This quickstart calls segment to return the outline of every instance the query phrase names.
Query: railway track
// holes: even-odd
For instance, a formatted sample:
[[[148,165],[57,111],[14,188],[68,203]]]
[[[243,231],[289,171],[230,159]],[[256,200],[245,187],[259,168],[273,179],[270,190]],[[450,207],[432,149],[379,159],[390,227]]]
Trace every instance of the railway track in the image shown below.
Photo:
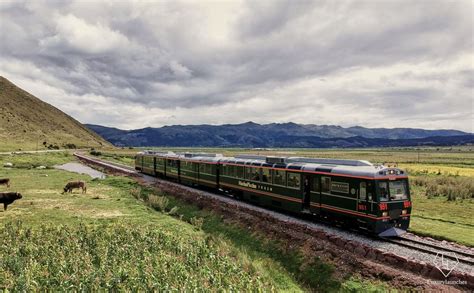
[[[382,238],[385,242],[397,245],[413,251],[418,251],[434,256],[441,253],[447,258],[457,260],[462,263],[469,266],[474,266],[474,254],[457,249],[453,249],[440,245],[406,237],[402,237],[398,238]],[[142,174],[138,172],[132,167],[124,165],[106,161],[76,153],[74,155],[80,159],[93,164],[118,171],[131,176],[142,176]],[[294,218],[295,220],[310,223],[308,220],[298,219]],[[223,199],[220,200],[230,200],[218,195],[214,195]],[[453,252],[457,256],[452,256]],[[195,189],[191,187],[185,187],[188,188]],[[293,218],[293,217],[286,215],[288,217]]]
[[[410,238],[404,237],[399,237],[397,238],[381,238],[385,241],[399,245],[423,252],[434,255],[434,256],[442,254],[446,258],[468,264],[474,266],[474,254],[457,249],[454,249],[440,245]]]
[[[129,175],[133,175],[135,176],[140,174],[134,169],[135,168],[129,166],[111,162],[105,161],[87,156],[79,153],[74,153],[74,155],[78,158],[87,162],[93,163],[100,166],[108,168],[111,168]]]

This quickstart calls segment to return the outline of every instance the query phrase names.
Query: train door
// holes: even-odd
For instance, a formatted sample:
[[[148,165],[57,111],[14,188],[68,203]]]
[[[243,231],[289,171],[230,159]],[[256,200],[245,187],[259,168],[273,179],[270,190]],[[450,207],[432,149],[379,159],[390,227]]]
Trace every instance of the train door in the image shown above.
[[[153,171],[154,169],[153,173],[156,178],[157,176],[157,158],[155,157],[153,157]]]
[[[301,187],[302,195],[302,207],[303,211],[305,211],[309,212],[310,208],[311,196],[311,185],[312,179],[310,175],[305,174],[304,176],[303,174],[303,183]]]
[[[311,192],[310,190],[311,198],[310,206],[311,208],[311,212],[314,214],[318,214],[320,213],[321,201],[321,176],[317,175],[312,175],[311,177],[310,175],[310,180]]]
[[[167,175],[167,159],[165,158],[162,159],[163,167],[163,174],[165,178]]]
[[[368,214],[369,210],[369,205],[367,193],[367,182],[365,181],[360,181],[359,183],[357,204],[357,208],[358,212],[362,212],[363,213]]]
[[[220,166],[222,165],[218,164],[215,164],[216,176],[215,174],[216,181],[215,179],[216,184],[216,188],[219,189],[220,184],[219,180],[220,182]]]

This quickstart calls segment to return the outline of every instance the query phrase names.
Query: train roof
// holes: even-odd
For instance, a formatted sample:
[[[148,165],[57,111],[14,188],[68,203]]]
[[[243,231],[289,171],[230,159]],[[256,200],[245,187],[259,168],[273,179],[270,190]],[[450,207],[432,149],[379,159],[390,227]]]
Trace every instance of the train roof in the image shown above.
[[[341,175],[376,178],[387,177],[407,177],[407,172],[397,167],[373,164],[368,161],[362,160],[333,159],[323,158],[291,157],[282,157],[255,155],[237,155],[234,157],[225,157],[221,154],[197,153],[184,153],[162,152],[153,153],[153,154],[164,157],[206,162],[215,163],[244,165],[246,166],[269,167],[300,171],[331,173]],[[150,153],[142,152],[148,154]]]

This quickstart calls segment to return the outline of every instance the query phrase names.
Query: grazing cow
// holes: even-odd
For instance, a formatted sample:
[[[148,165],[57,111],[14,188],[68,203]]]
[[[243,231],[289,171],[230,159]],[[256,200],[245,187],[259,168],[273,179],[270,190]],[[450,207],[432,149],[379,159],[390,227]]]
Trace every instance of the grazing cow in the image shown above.
[[[0,178],[0,185],[6,185],[8,189],[10,186],[10,179],[8,178]]]
[[[22,195],[20,193],[16,192],[1,192],[0,195],[0,203],[3,203],[4,207],[5,212],[6,211],[8,205],[13,203],[15,200],[23,198],[22,197]]]
[[[80,188],[82,189],[82,193],[86,193],[87,187],[85,182],[81,181],[70,181],[72,182],[68,182],[64,188],[62,194],[66,193],[67,192],[72,193],[72,190],[76,188]]]

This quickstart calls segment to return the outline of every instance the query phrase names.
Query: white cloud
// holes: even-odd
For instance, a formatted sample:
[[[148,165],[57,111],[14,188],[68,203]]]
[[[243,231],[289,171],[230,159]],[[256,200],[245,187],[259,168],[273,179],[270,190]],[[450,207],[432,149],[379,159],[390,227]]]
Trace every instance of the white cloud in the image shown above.
[[[451,128],[473,132],[473,38],[472,2],[434,2],[286,1],[276,1],[124,2],[59,2],[54,5],[48,2],[12,2],[0,5],[0,74],[44,100],[67,112],[82,122],[100,124],[128,129],[149,126],[155,127],[169,124],[238,123],[251,120],[262,123],[294,121],[299,123],[336,124],[345,126]]]
[[[56,33],[52,36],[46,38],[40,41],[40,45],[46,50],[63,47],[67,49],[75,50],[80,53],[95,54],[103,54],[115,50],[125,49],[129,43],[127,37],[119,33],[100,23],[92,24],[88,23],[84,20],[77,17],[71,14],[65,15],[58,15],[55,20],[56,24]]]

